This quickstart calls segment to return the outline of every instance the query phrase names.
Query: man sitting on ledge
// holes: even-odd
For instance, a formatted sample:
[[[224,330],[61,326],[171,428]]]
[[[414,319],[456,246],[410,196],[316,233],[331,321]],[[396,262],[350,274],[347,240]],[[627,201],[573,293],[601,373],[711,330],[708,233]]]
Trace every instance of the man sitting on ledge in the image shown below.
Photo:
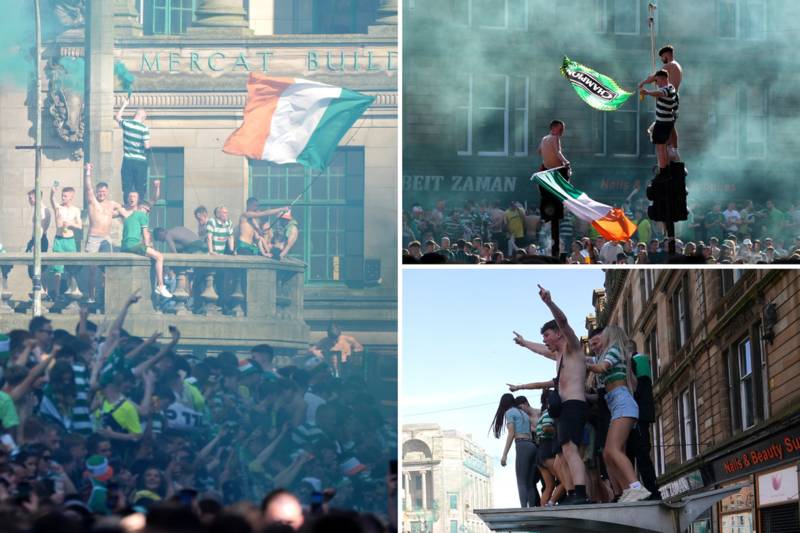
[[[152,247],[151,233],[148,228],[148,216],[151,207],[149,201],[141,201],[135,211],[126,216],[123,224],[122,251],[147,256],[155,261],[156,275],[156,286],[155,293],[165,298],[172,298],[172,294],[165,288],[163,273],[163,255]]]

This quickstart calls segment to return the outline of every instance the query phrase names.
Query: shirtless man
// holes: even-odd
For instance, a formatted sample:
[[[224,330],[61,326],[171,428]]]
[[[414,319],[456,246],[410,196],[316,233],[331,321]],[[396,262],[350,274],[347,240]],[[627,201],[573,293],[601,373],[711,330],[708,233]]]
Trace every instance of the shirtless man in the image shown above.
[[[683,73],[681,65],[674,59],[674,48],[670,45],[666,45],[658,52],[663,64],[662,68],[668,72],[669,76],[669,81],[674,87],[677,93],[679,92]],[[669,150],[669,155],[670,161],[680,161],[680,156],[678,152],[678,136],[676,127],[674,126],[667,143]],[[640,90],[646,84],[655,83],[655,73],[639,84]]]
[[[47,252],[49,244],[47,234],[51,219],[51,214],[50,209],[45,206],[43,202],[40,203],[41,231],[41,237],[40,244],[42,252]],[[35,220],[36,220],[35,205],[36,201],[35,188],[27,192],[27,197],[29,205],[35,208],[32,217],[32,237],[27,243],[25,253],[34,251],[35,235]],[[27,267],[29,277],[33,280],[33,264]]]
[[[266,250],[269,248],[263,243],[264,235],[257,219],[268,216],[277,215],[288,211],[288,207],[260,210],[258,198],[252,197],[247,199],[246,206],[246,211],[240,216],[239,223],[239,234],[236,249],[238,255],[267,255]]]
[[[91,253],[109,253],[113,251],[111,238],[112,220],[119,212],[122,207],[119,203],[109,198],[109,188],[107,183],[100,182],[93,186],[91,175],[93,166],[88,162],[85,166],[85,194],[89,204],[89,226],[88,235],[84,250]],[[95,297],[97,271],[97,267],[89,267],[89,300],[93,301]]]
[[[524,339],[521,335],[515,332],[515,343],[556,362],[557,366],[558,384],[553,380],[544,384],[548,386],[557,386],[561,401],[561,410],[557,423],[557,432],[563,458],[568,465],[574,488],[566,485],[568,496],[563,505],[572,505],[589,503],[586,496],[586,471],[578,450],[583,437],[583,430],[586,422],[587,406],[585,395],[586,361],[580,341],[569,324],[562,310],[552,301],[550,292],[539,286],[539,294],[542,300],[552,312],[554,319],[544,324],[541,329],[544,344],[535,343]]]
[[[559,168],[559,172],[565,179],[569,179],[572,174],[570,163],[562,153],[561,138],[565,130],[565,123],[560,120],[553,120],[550,124],[550,133],[542,138],[538,150],[543,162],[540,170]]]
[[[61,203],[57,205],[55,199],[58,187],[54,183],[50,195],[50,201],[54,216],[56,229],[52,252],[77,252],[74,230],[82,230],[81,210],[72,204],[75,192],[73,187],[65,187],[61,193]],[[64,265],[53,265],[50,270],[54,273],[54,286],[53,297],[57,299],[60,293],[61,279],[65,269]]]
[[[343,334],[340,327],[335,323],[331,323],[327,332],[327,336],[316,343],[309,350],[314,356],[321,358],[331,355],[331,363],[336,374],[340,375],[339,361],[345,366],[348,360],[353,353],[361,353],[364,349],[363,345],[357,341],[354,337]]]

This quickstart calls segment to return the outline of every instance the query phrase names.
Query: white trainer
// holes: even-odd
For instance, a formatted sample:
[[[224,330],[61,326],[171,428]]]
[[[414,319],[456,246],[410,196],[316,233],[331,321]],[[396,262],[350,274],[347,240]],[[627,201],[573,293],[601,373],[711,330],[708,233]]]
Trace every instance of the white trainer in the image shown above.
[[[651,495],[650,491],[643,487],[637,488],[628,488],[628,496],[625,502],[633,502],[645,500]]]
[[[157,287],[154,292],[160,296],[161,296],[167,299],[171,299],[173,296],[166,288],[164,285]]]
[[[617,502],[620,503],[628,502],[631,494],[632,489],[628,488],[627,488],[623,490],[623,491]]]

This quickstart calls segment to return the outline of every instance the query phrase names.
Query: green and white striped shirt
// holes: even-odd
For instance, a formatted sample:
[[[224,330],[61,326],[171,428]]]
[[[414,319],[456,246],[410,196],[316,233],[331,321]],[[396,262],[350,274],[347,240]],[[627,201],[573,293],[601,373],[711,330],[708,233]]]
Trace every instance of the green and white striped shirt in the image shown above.
[[[627,367],[621,351],[617,345],[612,345],[603,356],[601,362],[606,361],[610,363],[609,369],[602,374],[603,380],[606,384],[611,382],[626,381]]]
[[[85,364],[81,363],[73,363],[72,367],[73,371],[76,388],[76,398],[72,408],[72,431],[83,434],[90,434],[93,430],[93,424],[91,419],[89,398],[90,388],[90,377],[89,372]]]
[[[222,222],[214,218],[210,218],[206,225],[206,231],[212,235],[212,250],[218,253],[224,253],[226,249],[226,245],[228,240],[233,234],[232,222],[229,220]]]
[[[145,146],[145,142],[150,140],[150,132],[148,127],[139,121],[133,120],[122,120],[121,125],[123,132],[123,158],[146,161]]]
[[[555,428],[553,419],[549,414],[548,410],[543,410],[540,417],[537,422],[536,427],[536,435],[541,440],[546,440],[554,438],[555,434]]]

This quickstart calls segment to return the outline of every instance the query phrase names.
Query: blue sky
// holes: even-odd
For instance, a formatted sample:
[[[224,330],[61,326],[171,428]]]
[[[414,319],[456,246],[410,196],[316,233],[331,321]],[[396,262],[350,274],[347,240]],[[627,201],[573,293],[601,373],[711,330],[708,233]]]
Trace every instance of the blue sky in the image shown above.
[[[504,435],[499,441],[487,432],[501,395],[508,390],[504,384],[545,380],[555,375],[555,364],[513,343],[513,330],[527,338],[541,343],[540,326],[553,317],[538,296],[537,283],[550,290],[554,300],[564,311],[578,335],[584,334],[585,317],[592,312],[592,290],[603,287],[604,275],[600,269],[470,269],[405,269],[403,273],[401,417],[402,423],[438,423],[445,429],[455,429],[472,435],[473,440],[487,450],[494,463],[494,507],[519,507],[513,465],[513,445],[509,457],[509,466],[500,467]],[[526,394],[533,406],[539,404],[538,390]]]

